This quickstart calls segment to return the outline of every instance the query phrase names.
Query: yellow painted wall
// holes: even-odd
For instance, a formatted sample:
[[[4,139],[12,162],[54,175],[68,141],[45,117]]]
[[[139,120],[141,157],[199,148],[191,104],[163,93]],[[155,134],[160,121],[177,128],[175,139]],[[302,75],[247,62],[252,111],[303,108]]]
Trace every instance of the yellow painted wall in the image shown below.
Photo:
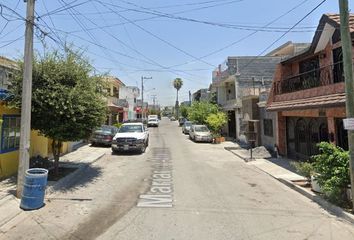
[[[0,179],[3,178],[10,176],[17,172],[18,166],[19,151],[17,150],[18,151],[13,151],[6,153],[4,153],[0,154]],[[20,114],[19,110],[17,109],[11,109],[7,107],[2,103],[0,103],[0,118],[2,119],[3,114],[4,115],[16,115]]]
[[[31,142],[30,150],[30,154],[31,156],[35,156],[39,155],[43,157],[48,157],[49,155],[48,149],[49,139],[43,136],[39,135],[38,131],[34,130],[31,131],[31,135],[30,144]]]
[[[35,156],[39,155],[43,157],[52,157],[52,153],[51,146],[52,140],[38,134],[38,131],[31,131],[31,138],[30,155]],[[19,150],[6,153],[0,154],[0,179],[2,179],[12,175],[16,173],[18,168]],[[3,115],[17,115],[21,112],[17,109],[10,109],[3,104],[0,103],[0,120]],[[60,153],[68,153],[68,142],[64,142]]]
[[[39,155],[43,157],[52,157],[52,139],[50,139],[40,135],[38,132],[33,130],[31,133],[31,156],[35,156]],[[61,149],[61,153],[63,154],[68,152],[68,142],[64,142],[62,147]]]

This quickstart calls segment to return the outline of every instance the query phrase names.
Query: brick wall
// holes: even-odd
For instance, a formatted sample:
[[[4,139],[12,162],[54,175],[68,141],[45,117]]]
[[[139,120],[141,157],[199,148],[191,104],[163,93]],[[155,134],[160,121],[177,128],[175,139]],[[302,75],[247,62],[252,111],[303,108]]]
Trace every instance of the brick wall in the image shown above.
[[[274,96],[274,102],[282,101],[286,101],[300,99],[308,98],[312,97],[321,96],[340,93],[344,93],[345,91],[345,85],[344,81],[339,83],[333,84],[325,86],[318,87],[304,90],[290,93],[283,94]]]

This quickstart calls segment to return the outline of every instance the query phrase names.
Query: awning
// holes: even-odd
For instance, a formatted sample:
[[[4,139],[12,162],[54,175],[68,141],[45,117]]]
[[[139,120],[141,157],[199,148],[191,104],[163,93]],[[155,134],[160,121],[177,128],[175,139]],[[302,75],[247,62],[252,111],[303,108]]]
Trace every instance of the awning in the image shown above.
[[[120,106],[118,106],[114,104],[109,104],[108,107],[111,112],[117,112],[115,113],[122,112],[124,111],[124,108]]]
[[[309,109],[323,107],[327,107],[344,106],[346,101],[345,94],[346,93],[342,93],[338,94],[334,94],[328,95],[309,98],[299,99],[287,101],[272,102],[270,105],[268,105],[266,109],[269,111],[282,111],[286,110],[287,111],[305,109]]]

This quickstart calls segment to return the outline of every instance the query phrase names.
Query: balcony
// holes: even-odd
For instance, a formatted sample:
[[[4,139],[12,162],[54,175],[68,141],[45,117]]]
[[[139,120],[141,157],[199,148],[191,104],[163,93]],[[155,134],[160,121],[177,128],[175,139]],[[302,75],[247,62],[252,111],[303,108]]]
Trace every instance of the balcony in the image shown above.
[[[231,100],[227,100],[221,103],[221,107],[225,110],[232,110],[236,108],[240,108],[242,107],[242,103],[240,99],[229,99]]]
[[[342,61],[338,63],[303,73],[280,80],[282,81],[275,82],[274,88],[275,90],[275,94],[278,95],[295,92],[318,87],[325,86],[341,82],[344,82]]]

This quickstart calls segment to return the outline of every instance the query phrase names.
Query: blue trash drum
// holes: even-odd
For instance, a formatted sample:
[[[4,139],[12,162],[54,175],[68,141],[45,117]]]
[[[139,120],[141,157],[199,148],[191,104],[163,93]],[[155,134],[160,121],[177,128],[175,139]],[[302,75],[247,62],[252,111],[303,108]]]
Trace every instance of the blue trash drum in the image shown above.
[[[32,210],[41,208],[44,204],[45,189],[47,184],[48,171],[47,169],[39,168],[31,168],[26,171],[24,184],[22,194],[20,207],[25,210]]]

